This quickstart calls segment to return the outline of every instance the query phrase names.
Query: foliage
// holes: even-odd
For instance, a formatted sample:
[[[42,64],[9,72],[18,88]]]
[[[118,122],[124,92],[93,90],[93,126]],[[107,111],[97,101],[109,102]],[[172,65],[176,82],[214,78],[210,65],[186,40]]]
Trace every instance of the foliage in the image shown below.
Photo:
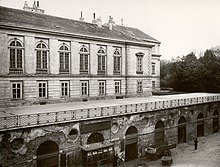
[[[196,55],[192,52],[185,56],[179,57],[168,62],[166,61],[161,61],[161,87],[172,87],[175,91],[188,92],[220,92],[220,51],[219,47],[216,47],[205,51],[204,55],[203,55],[198,58],[197,59]]]

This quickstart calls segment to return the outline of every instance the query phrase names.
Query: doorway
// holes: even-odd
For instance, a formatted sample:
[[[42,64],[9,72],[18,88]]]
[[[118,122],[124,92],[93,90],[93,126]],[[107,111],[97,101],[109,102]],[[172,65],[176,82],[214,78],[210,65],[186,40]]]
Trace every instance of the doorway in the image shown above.
[[[199,137],[204,136],[204,117],[202,113],[199,113],[198,117],[197,118],[197,137]]]
[[[181,117],[180,118],[178,122],[178,143],[181,143],[186,142],[186,120],[183,116]]]

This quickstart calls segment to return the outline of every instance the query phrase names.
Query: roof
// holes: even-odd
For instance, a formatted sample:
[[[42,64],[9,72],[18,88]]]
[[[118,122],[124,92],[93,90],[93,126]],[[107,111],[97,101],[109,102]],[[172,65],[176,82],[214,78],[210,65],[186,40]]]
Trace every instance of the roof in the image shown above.
[[[0,26],[7,26],[26,29],[29,30],[37,30],[55,33],[69,34],[83,36],[88,36],[100,38],[105,38],[110,39],[127,41],[132,42],[139,42],[145,43],[149,42],[160,43],[159,41],[153,38],[142,31],[136,28],[122,26],[118,25],[114,25],[112,31],[106,26],[98,27],[98,25],[81,21],[74,20],[63,18],[42,14],[21,10],[3,7],[0,6]]]

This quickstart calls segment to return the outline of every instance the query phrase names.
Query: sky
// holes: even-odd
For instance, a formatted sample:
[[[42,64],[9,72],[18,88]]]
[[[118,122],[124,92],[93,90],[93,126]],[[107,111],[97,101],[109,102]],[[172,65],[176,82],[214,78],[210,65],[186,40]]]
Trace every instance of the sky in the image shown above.
[[[101,16],[103,24],[109,21],[108,20],[109,16],[113,17],[115,23],[121,25],[121,20],[123,17],[123,25],[137,28],[161,42],[160,53],[162,55],[161,59],[170,60],[179,56],[186,55],[193,51],[197,55],[206,50],[220,45],[220,0],[40,0],[40,7],[45,10],[45,14],[78,20],[80,16],[80,12],[82,11],[86,22],[91,22],[93,17],[93,13],[96,13],[96,18]],[[25,0],[0,0],[0,6],[2,6],[19,9],[23,9],[23,7]],[[27,0],[30,7],[32,5],[34,0]]]

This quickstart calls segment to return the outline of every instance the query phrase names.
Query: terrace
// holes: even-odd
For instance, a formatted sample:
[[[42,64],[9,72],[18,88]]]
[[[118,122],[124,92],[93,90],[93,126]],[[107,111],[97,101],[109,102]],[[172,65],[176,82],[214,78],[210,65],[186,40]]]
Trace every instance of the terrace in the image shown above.
[[[15,107],[7,108],[3,111],[0,112],[0,131],[39,126],[56,124],[72,122],[79,122],[79,121],[95,119],[111,117],[136,114],[166,109],[181,107],[199,104],[214,102],[220,101],[220,94],[202,93],[193,93],[189,94],[170,95],[162,96],[155,96],[149,97],[131,98],[119,99],[105,100],[82,102],[62,103],[56,104],[38,105]]]

